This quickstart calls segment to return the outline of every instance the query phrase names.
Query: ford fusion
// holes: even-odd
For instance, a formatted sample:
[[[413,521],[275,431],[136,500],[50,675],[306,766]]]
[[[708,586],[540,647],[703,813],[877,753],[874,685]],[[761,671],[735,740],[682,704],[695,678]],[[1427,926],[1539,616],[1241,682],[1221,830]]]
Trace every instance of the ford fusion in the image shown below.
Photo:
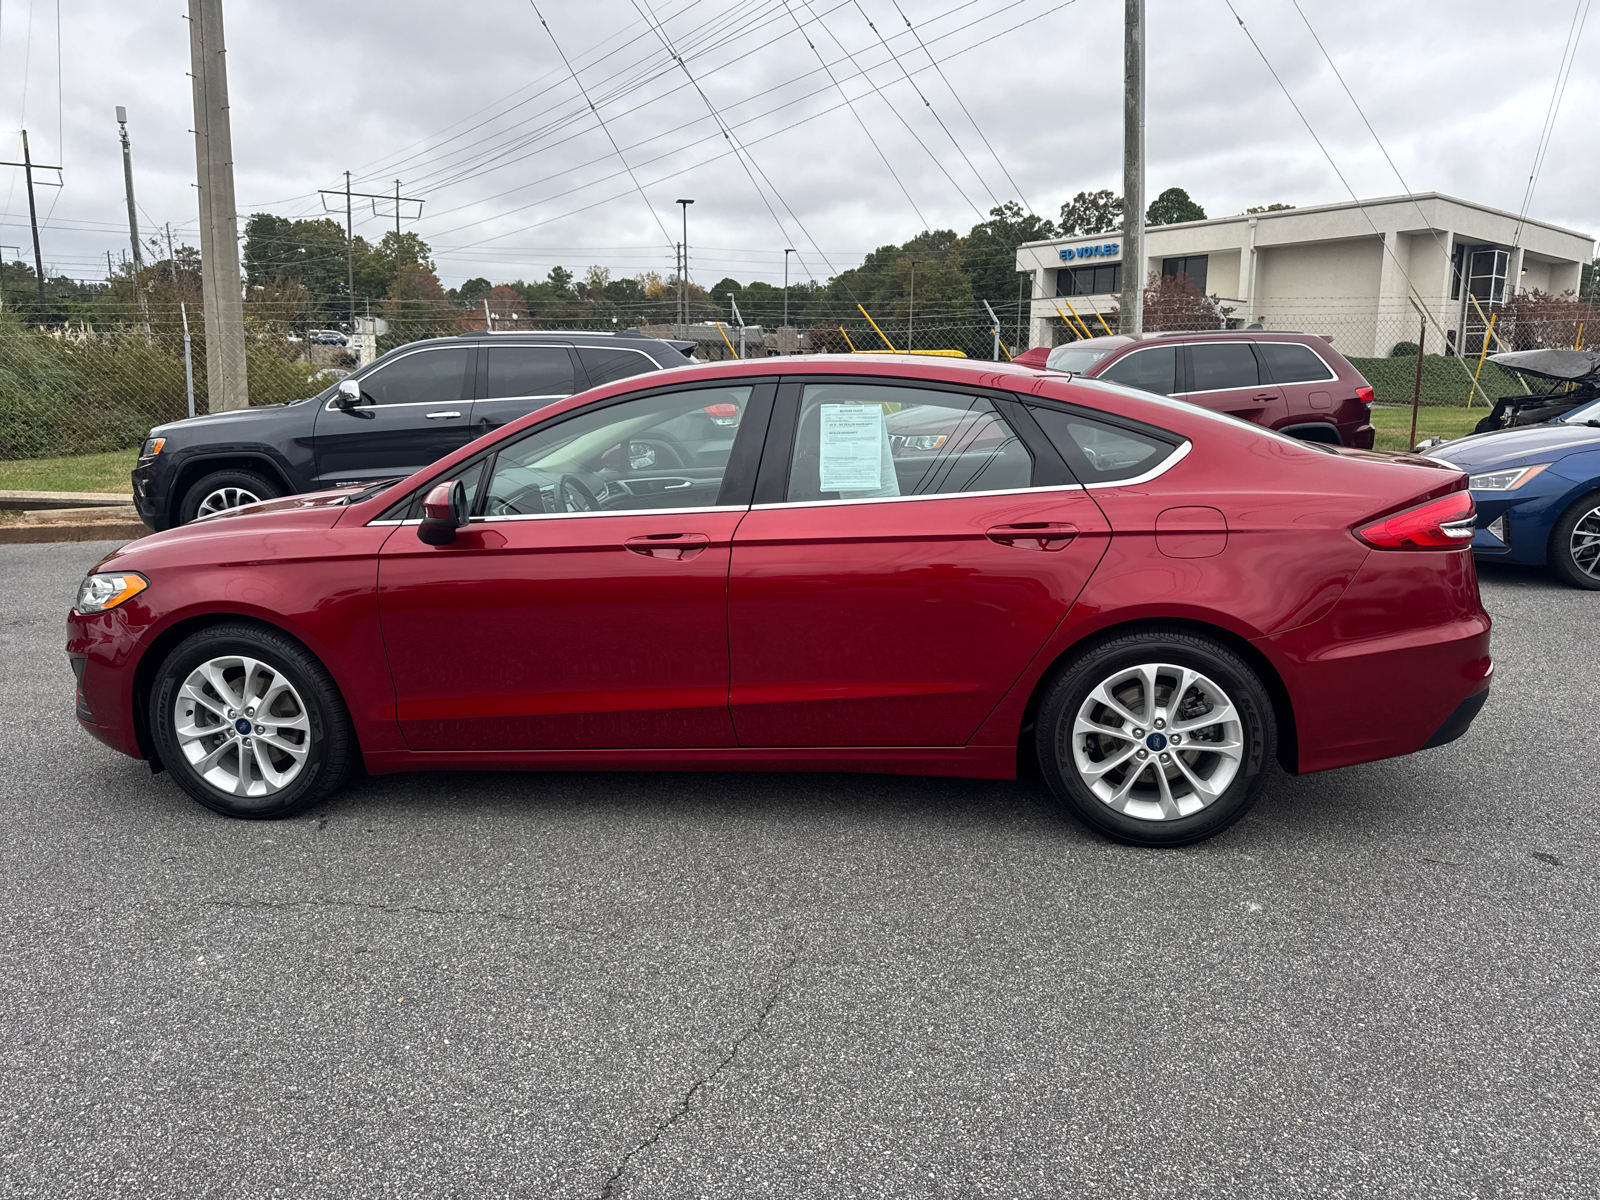
[[[678,368],[596,388],[509,423],[407,478],[251,504],[138,540],[107,557],[85,578],[68,621],[78,721],[99,740],[164,772],[200,804],[233,817],[282,818],[327,798],[357,769],[832,770],[1011,778],[1032,755],[1063,807],[1103,834],[1139,845],[1175,846],[1216,834],[1248,811],[1274,762],[1302,774],[1406,754],[1460,737],[1487,699],[1492,667],[1471,549],[1475,512],[1463,470],[1434,460],[1312,445],[1176,400],[1114,385],[997,364],[838,356]]]

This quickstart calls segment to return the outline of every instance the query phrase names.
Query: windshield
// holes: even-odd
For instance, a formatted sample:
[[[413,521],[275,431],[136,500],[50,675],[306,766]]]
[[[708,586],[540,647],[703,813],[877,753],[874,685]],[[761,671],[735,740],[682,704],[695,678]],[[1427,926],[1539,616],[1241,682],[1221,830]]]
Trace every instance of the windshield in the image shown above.
[[[1113,348],[1097,349],[1074,348],[1069,345],[1052,350],[1047,359],[1046,369],[1081,374],[1087,371],[1110,354]]]
[[[1562,422],[1579,425],[1583,425],[1593,422],[1600,421],[1600,399],[1574,410],[1558,419]]]

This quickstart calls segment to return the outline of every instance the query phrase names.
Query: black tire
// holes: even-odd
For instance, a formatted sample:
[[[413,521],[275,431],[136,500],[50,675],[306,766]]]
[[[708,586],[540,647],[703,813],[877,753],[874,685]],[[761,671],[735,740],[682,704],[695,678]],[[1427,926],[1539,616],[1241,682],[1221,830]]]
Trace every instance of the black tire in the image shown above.
[[[1153,627],[1092,643],[1060,668],[1041,700],[1036,725],[1036,743],[1041,770],[1054,796],[1066,810],[1092,828],[1118,841],[1146,847],[1178,847],[1214,836],[1241,818],[1255,802],[1276,751],[1276,721],[1270,698],[1257,675],[1243,659],[1222,644],[1185,629]],[[1145,664],[1192,670],[1212,683],[1231,704],[1239,732],[1231,733],[1232,725],[1203,726],[1189,723],[1221,710],[1197,682],[1186,687],[1174,715],[1184,718],[1188,745],[1181,751],[1164,741],[1171,731],[1163,714],[1178,676],[1156,673],[1157,713],[1142,705],[1144,685],[1135,677],[1116,684],[1110,694],[1114,700],[1128,684],[1137,690],[1140,706],[1129,714],[1153,722],[1148,732],[1103,706],[1090,709],[1105,726],[1127,731],[1120,738],[1084,733],[1083,752],[1091,767],[1128,752],[1127,767],[1113,767],[1099,783],[1113,792],[1133,775],[1124,805],[1144,812],[1158,806],[1166,816],[1129,815],[1095,793],[1078,766],[1074,726],[1097,688]],[[1210,741],[1225,749],[1238,736],[1237,761],[1229,768],[1230,755],[1204,749]],[[1220,793],[1208,800],[1189,780],[1199,777],[1201,786],[1216,781]],[[1170,781],[1163,790],[1151,767],[1164,772]],[[1149,740],[1132,738],[1133,728],[1147,734]]]
[[[257,501],[273,500],[284,493],[280,487],[262,475],[247,470],[230,468],[206,475],[190,487],[184,495],[179,511],[179,524],[189,524],[200,515],[201,506],[209,497],[232,490],[251,496]],[[253,502],[245,499],[242,503]]]
[[[358,764],[359,752],[345,704],[333,680],[321,663],[294,639],[271,627],[243,622],[211,626],[180,643],[162,663],[151,690],[148,718],[159,758],[175,782],[199,803],[223,815],[251,819],[276,819],[292,816],[334,794]],[[281,721],[303,720],[305,731],[251,725],[257,743],[268,744],[259,734],[278,735],[274,747],[286,740],[305,749],[295,774],[278,790],[248,797],[223,789],[203,776],[191,761],[185,746],[212,750],[241,732],[248,741],[251,730],[230,729],[219,712],[217,733],[206,739],[179,736],[177,706],[185,683],[202,664],[234,657],[254,660],[287,682],[293,704],[283,701]],[[254,775],[267,788],[260,766],[241,762],[242,744],[232,750],[233,775]],[[264,752],[284,767],[296,759],[275,748]],[[196,718],[191,707],[188,717],[197,724],[213,717],[207,709]],[[226,774],[229,758],[225,755],[218,767]],[[265,711],[254,720],[267,721]]]
[[[1573,543],[1580,523],[1584,523],[1586,530],[1593,529],[1600,533],[1600,490],[1581,497],[1565,510],[1552,529],[1547,556],[1549,566],[1557,576],[1573,586],[1589,590],[1600,590],[1600,558],[1582,558],[1575,552]],[[1589,565],[1589,570],[1584,569],[1584,561]]]

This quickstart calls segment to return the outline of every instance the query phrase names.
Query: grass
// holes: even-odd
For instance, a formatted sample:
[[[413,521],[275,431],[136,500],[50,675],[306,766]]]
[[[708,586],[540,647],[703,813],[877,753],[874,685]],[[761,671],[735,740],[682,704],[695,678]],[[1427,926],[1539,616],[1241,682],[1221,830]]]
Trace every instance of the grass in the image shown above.
[[[1450,439],[1471,434],[1475,425],[1488,413],[1480,404],[1474,408],[1441,406],[1421,406],[1418,411],[1416,442],[1436,435]],[[1414,443],[1410,438],[1412,412],[1410,404],[1394,407],[1372,407],[1372,419],[1375,429],[1374,449],[1394,451],[1409,450]]]
[[[71,457],[45,458],[0,461],[0,490],[128,493],[131,489],[130,474],[137,460],[137,449]]]
[[[1473,391],[1470,374],[1479,366],[1475,358],[1460,359],[1438,355],[1423,355],[1420,399],[1424,405],[1464,405]],[[1410,405],[1416,384],[1417,357],[1396,358],[1353,358],[1349,360],[1374,388],[1376,401],[1380,403]],[[1525,394],[1514,375],[1489,362],[1483,362],[1478,384],[1491,400],[1498,397]],[[1481,408],[1482,399],[1474,403]]]

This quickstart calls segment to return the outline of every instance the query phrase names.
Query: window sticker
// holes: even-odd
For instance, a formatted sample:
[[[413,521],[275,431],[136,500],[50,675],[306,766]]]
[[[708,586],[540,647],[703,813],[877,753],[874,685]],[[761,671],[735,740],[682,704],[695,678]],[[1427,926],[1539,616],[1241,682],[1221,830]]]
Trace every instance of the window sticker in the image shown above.
[[[825,404],[820,405],[820,490],[827,492],[875,492],[883,487],[883,471],[888,445],[883,408],[877,404]]]

